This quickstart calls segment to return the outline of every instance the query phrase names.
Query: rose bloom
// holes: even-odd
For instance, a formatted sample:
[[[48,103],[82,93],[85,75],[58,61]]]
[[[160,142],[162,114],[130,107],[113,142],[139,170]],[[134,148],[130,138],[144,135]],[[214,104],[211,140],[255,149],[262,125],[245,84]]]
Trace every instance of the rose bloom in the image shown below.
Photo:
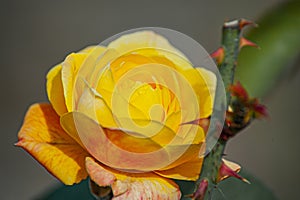
[[[107,47],[100,46],[88,47],[76,53],[72,53],[61,63],[52,68],[47,75],[47,92],[50,103],[40,103],[32,105],[27,112],[23,125],[18,135],[19,140],[17,144],[26,150],[52,174],[68,186],[77,183],[89,176],[99,186],[110,186],[115,199],[180,199],[181,195],[179,188],[172,179],[194,181],[199,177],[203,159],[199,154],[205,141],[205,129],[200,126],[199,121],[210,117],[212,113],[214,91],[216,82],[214,74],[202,68],[193,68],[189,61],[180,51],[176,49],[163,37],[151,31],[141,31],[122,36],[110,43]]]

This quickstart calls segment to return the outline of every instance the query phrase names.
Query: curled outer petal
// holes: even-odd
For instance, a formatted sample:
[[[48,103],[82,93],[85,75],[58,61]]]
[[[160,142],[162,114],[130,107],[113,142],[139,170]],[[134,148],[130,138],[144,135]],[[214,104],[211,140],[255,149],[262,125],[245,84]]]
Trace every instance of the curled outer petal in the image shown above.
[[[30,107],[26,115],[24,123],[18,135],[19,140],[16,145],[22,147],[44,166],[48,171],[67,185],[71,185],[79,182],[87,177],[87,173],[85,169],[85,158],[88,154],[80,145],[61,128],[58,116],[50,104],[35,104]]]
[[[72,53],[68,56],[66,58],[63,62],[57,65],[50,70],[47,75],[47,82],[46,86],[47,92],[48,97],[54,109],[60,116],[67,112],[72,110],[72,101],[73,95],[74,83],[76,79],[78,71],[84,62],[87,57],[91,52],[95,51],[99,54],[105,50],[105,47],[95,47],[91,46],[86,48],[82,50],[77,53]]]

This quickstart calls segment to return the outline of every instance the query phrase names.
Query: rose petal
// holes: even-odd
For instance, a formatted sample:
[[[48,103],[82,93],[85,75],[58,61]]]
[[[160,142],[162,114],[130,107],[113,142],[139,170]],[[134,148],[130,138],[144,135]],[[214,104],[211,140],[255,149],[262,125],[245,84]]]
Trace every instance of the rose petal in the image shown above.
[[[97,93],[94,89],[87,85],[85,89],[84,89],[80,98],[77,105],[76,111],[84,114],[96,121],[103,127],[112,128],[116,128],[117,126],[113,115],[111,110],[100,94]]]
[[[171,45],[167,39],[160,35],[159,35],[152,31],[139,31],[134,33],[123,35],[109,44],[107,48],[113,48],[120,52],[122,54],[124,54],[130,51],[143,48],[149,48],[164,49],[175,53],[185,58],[185,56],[178,50]]]
[[[182,71],[181,70],[182,75],[184,75],[189,82],[193,88],[198,98],[200,114],[200,118],[205,118],[209,117],[212,113],[213,104],[214,100],[214,96],[216,85],[216,76],[211,72],[202,68],[197,68],[195,69],[190,69]]]
[[[161,176],[168,178],[176,179],[181,180],[192,181],[196,181],[199,177],[200,171],[202,167],[203,158],[201,157],[200,159],[197,155],[196,157],[176,167],[166,170],[159,171],[155,171],[155,173]]]
[[[22,147],[27,151],[45,167],[48,171],[59,179],[64,183],[68,185],[71,185],[79,182],[87,177],[87,173],[85,169],[85,157],[89,155],[86,151],[61,128],[59,121],[59,117],[50,104],[34,104],[29,109],[26,115],[24,123],[18,134],[19,142],[15,145]]]
[[[90,177],[97,185],[102,186],[108,186],[112,184],[116,180],[115,176],[111,173],[107,171],[99,164],[95,162],[93,158],[89,157],[87,157],[85,162],[86,168]]]
[[[64,90],[64,94],[66,101],[66,105],[69,112],[73,111],[73,103],[74,93],[73,93],[75,81],[76,79],[77,73],[88,54],[86,53],[73,53],[69,55],[68,55],[65,60],[62,64],[63,68],[62,69],[62,81]]]
[[[145,171],[151,171],[161,169],[168,169],[179,165],[189,160],[196,155],[198,155],[204,138],[204,134],[202,128],[198,126],[188,125],[184,125],[193,128],[195,133],[194,137],[186,137],[182,138],[175,135],[171,130],[164,126],[162,130],[154,136],[150,137],[134,132],[128,132],[116,129],[107,129],[103,128],[93,120],[87,116],[81,113],[73,112],[74,113],[69,113],[61,117],[61,123],[65,130],[71,135],[78,135],[84,146],[92,156],[99,161],[111,167],[121,169]]]
[[[50,70],[47,75],[47,85],[46,85],[48,97],[54,109],[58,115],[61,115],[67,112],[63,90],[61,75],[62,66],[61,65],[57,65]]]
[[[74,89],[75,81],[77,80],[77,76],[80,69],[86,60],[86,59],[91,53],[95,54],[100,57],[101,53],[105,51],[105,48],[100,46],[96,46],[98,47],[89,47],[84,49],[77,53],[73,53],[67,56],[65,60],[61,65],[62,65],[62,82],[64,93],[66,107],[67,107],[68,111],[73,111],[74,95]],[[94,67],[95,62],[90,66]]]
[[[92,180],[100,186],[111,186],[114,196],[114,200],[130,199],[131,200],[150,199],[154,200],[163,199],[168,199],[173,200],[180,199],[181,195],[180,191],[177,185],[172,181],[159,176],[152,173],[130,173],[118,171],[105,166],[99,163],[96,163],[92,158],[88,157],[86,159],[86,167],[89,174]]]
[[[136,137],[130,134],[117,130],[104,129],[92,119],[81,113],[73,112],[62,116],[61,123],[64,128],[68,133],[73,134],[72,131],[76,131],[75,135],[77,134],[80,138],[83,144],[89,152],[94,157],[99,161],[107,165],[115,168],[146,171],[156,169],[169,159],[169,156],[165,149],[163,148],[155,142],[148,138]]]

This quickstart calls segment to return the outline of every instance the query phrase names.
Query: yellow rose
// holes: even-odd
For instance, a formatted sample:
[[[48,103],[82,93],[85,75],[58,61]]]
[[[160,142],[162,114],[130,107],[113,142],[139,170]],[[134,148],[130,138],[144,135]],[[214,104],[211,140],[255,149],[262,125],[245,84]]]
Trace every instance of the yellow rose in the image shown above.
[[[113,41],[107,47],[99,46],[89,47],[78,52],[68,55],[65,61],[51,69],[47,76],[47,93],[51,104],[35,104],[29,110],[19,134],[19,141],[17,145],[21,146],[34,156],[51,173],[66,184],[77,183],[88,176],[100,186],[111,186],[114,196],[131,199],[135,196],[153,199],[180,199],[180,192],[176,184],[169,178],[184,180],[197,180],[201,169],[202,159],[199,155],[205,141],[205,132],[198,122],[203,118],[208,118],[212,113],[214,91],[216,82],[214,74],[202,68],[194,68],[186,56],[174,47],[163,37],[151,31],[141,31],[125,35]]]

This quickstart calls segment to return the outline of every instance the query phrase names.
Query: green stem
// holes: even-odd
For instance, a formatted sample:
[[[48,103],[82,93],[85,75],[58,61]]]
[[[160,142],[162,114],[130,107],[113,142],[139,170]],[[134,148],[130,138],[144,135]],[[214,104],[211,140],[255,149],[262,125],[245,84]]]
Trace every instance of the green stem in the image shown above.
[[[220,64],[219,68],[223,81],[226,92],[227,105],[230,105],[231,97],[231,93],[227,90],[229,86],[233,84],[235,71],[240,45],[240,35],[241,29],[240,24],[240,20],[233,20],[235,21],[228,22],[224,24],[223,29],[222,42],[222,46],[224,50],[225,55],[224,57],[224,61]]]
[[[222,42],[222,47],[224,50],[224,58],[223,62],[219,64],[219,70],[222,77],[224,86],[226,90],[226,98],[227,102],[226,105],[226,109],[230,103],[231,99],[231,95],[227,88],[233,84],[237,58],[239,52],[240,42],[241,20],[233,20],[235,21],[226,22],[223,27]],[[208,185],[204,199],[208,199],[211,195],[212,191],[217,183],[217,180],[219,169],[222,163],[222,158],[224,150],[227,142],[219,138],[216,144],[210,152],[204,159],[204,160],[200,177],[197,181],[196,188],[198,188],[202,180],[207,179],[208,181]],[[217,98],[214,105],[215,109],[219,110],[221,101],[220,102]],[[216,131],[212,129],[213,130],[209,130],[208,134],[212,134],[211,131]],[[216,90],[218,91],[219,86]]]

